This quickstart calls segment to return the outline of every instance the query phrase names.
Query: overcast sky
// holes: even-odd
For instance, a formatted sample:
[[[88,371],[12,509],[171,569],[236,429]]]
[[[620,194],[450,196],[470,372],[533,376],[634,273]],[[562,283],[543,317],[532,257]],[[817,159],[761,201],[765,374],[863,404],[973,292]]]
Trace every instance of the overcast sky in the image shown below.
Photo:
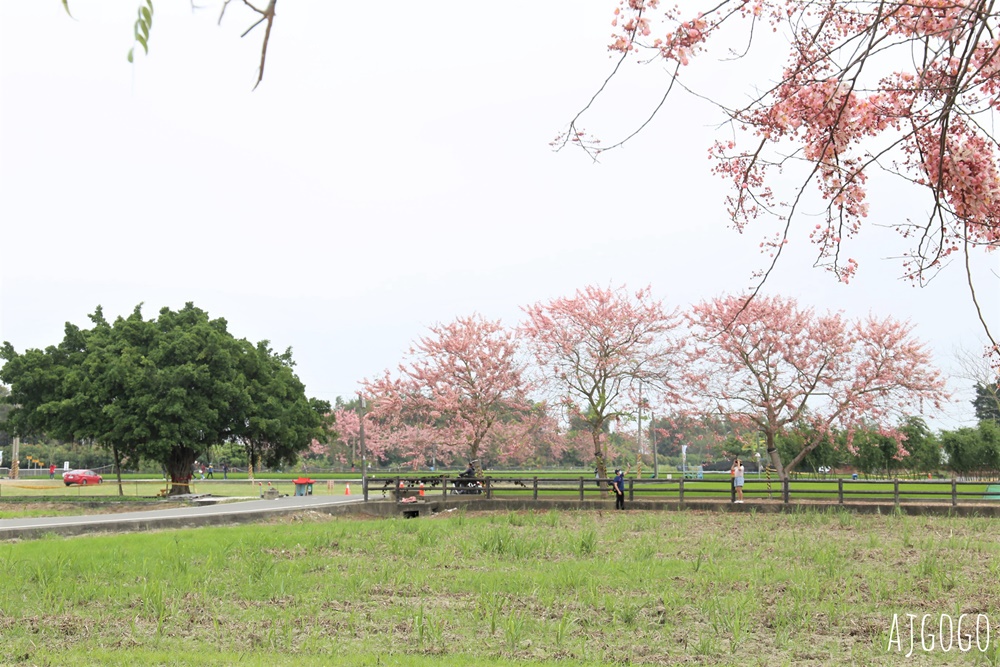
[[[254,91],[262,32],[238,38],[254,18],[235,2],[218,28],[217,7],[192,13],[188,2],[157,3],[149,54],[127,63],[136,3],[70,0],[71,19],[57,0],[4,0],[0,5],[0,337],[21,350],[58,343],[66,320],[82,325],[99,303],[112,318],[143,302],[146,316],[191,302],[228,321],[233,335],[291,348],[309,394],[330,400],[358,391],[358,381],[393,366],[427,326],[476,312],[516,324],[523,305],[567,294],[587,284],[646,286],[672,306],[746,289],[763,260],[757,248],[767,223],[741,236],[727,227],[724,182],[711,175],[706,153],[723,117],[693,97],[673,96],[650,127],[627,147],[593,163],[580,151],[552,152],[549,143],[596,90],[613,65],[606,49],[615,2],[560,0],[448,5],[390,1],[373,5],[299,1],[279,3],[263,83]],[[858,279],[846,287],[812,266],[813,252],[799,234],[765,291],[793,295],[812,307],[908,318],[950,375],[956,346],[977,350],[982,338],[957,265],[922,290],[900,280],[899,245],[893,233],[869,225],[849,253],[862,261]],[[653,67],[630,67],[586,126],[610,140],[635,126],[659,99],[665,77]],[[912,193],[875,179],[871,221],[888,224],[926,209]],[[745,85],[746,73],[709,62],[685,75],[703,92],[731,92]],[[953,382],[957,403],[945,414],[926,415],[934,426],[950,427],[973,422],[967,381]],[[1000,290],[984,262],[980,295],[987,310],[1000,314]]]

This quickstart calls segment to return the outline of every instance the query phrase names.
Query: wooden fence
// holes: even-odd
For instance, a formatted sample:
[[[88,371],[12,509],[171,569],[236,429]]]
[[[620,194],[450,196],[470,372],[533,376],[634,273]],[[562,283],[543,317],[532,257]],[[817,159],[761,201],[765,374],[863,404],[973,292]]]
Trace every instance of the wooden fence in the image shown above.
[[[746,478],[743,495],[745,500],[771,500],[786,503],[804,499],[834,502],[844,504],[853,500],[904,502],[929,502],[957,504],[963,502],[1000,500],[1000,483],[991,488],[990,483],[949,480],[884,480],[820,479],[770,480]],[[405,497],[423,496],[428,499],[454,496],[492,498],[587,500],[608,499],[611,480],[593,478],[498,477],[490,476],[476,479],[452,477],[447,475],[425,476],[369,477],[363,491],[365,499],[391,498],[399,502]],[[703,499],[735,499],[735,493],[728,478],[718,479],[691,479],[682,477],[672,478],[626,479],[626,494],[629,501],[638,500],[687,501]]]

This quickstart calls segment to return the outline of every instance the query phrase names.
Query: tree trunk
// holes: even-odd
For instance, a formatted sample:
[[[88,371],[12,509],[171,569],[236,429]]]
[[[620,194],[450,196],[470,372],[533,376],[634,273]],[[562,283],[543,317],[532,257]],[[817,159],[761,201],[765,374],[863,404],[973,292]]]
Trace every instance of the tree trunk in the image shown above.
[[[765,432],[767,448],[767,453],[770,458],[771,464],[777,472],[779,479],[783,480],[787,479],[787,473],[782,464],[778,450],[776,449],[774,432],[769,430]]]
[[[112,445],[112,451],[118,488],[119,496],[124,496],[121,475],[121,455],[116,445]]]
[[[192,467],[196,458],[194,451],[184,446],[177,446],[172,449],[167,460],[167,470],[170,476],[171,486],[169,496],[185,495],[191,493],[190,482],[192,475]]]
[[[483,478],[485,477],[479,456],[478,456],[480,441],[477,440],[470,445],[469,452],[469,461],[473,466],[477,478]]]
[[[254,473],[256,460],[256,449],[252,446],[248,445],[244,447],[247,454],[248,468],[248,480],[252,483],[254,480]]]
[[[592,427],[591,431],[595,450],[595,464],[598,477],[602,480],[608,478],[606,463],[601,444],[600,438],[602,431],[601,424]],[[599,483],[599,487],[605,494],[609,486],[603,480]]]

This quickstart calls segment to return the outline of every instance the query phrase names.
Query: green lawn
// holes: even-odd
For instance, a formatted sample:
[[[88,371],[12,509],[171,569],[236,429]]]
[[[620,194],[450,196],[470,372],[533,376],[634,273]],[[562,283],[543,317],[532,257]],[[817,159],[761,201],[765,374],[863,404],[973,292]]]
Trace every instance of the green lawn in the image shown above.
[[[119,495],[118,485],[112,477],[100,485],[66,487],[60,480],[26,478],[18,480],[0,480],[0,499],[18,497],[63,499],[68,498],[106,498]],[[293,479],[301,475],[286,473],[258,477],[259,483],[253,484],[244,476],[223,480],[219,474],[215,479],[191,480],[192,493],[229,497],[259,497],[269,484],[283,494],[295,494]],[[604,497],[592,476],[559,472],[538,474],[540,498],[579,499],[581,478],[585,499],[598,499]],[[900,501],[929,501],[951,503],[951,482],[946,480],[926,481],[904,481],[899,482]],[[685,501],[709,498],[721,499],[730,497],[730,481],[727,473],[707,474],[702,480],[684,479]],[[657,481],[647,479],[631,480],[634,499],[675,500],[679,497],[680,475],[673,474],[671,480],[664,475]],[[892,482],[842,480],[845,502],[861,500],[893,501],[894,491]],[[794,479],[791,483],[791,500],[801,499],[837,501],[838,482],[836,477],[824,480]],[[532,495],[532,475],[517,473],[490,473],[496,497],[527,497]],[[362,493],[360,478],[346,474],[338,477],[314,475],[313,495],[344,495],[348,483],[354,496]],[[130,476],[123,479],[122,490],[126,497],[151,498],[158,496],[168,485],[160,478]],[[775,479],[770,482],[751,476],[746,479],[745,498],[749,501],[756,499],[781,500],[781,483]],[[958,485],[959,502],[1000,500],[996,484],[990,492],[988,482]],[[372,478],[370,496],[381,499],[383,490],[391,489],[395,476],[378,475]],[[441,489],[427,483],[425,493],[432,496],[441,495]],[[415,475],[401,475],[406,480],[420,479]],[[512,482],[512,478],[519,478],[523,483]]]
[[[303,516],[270,524],[12,542],[0,548],[5,593],[0,598],[0,665],[581,665],[585,664],[800,665],[996,664],[1000,659],[995,635],[987,652],[921,651],[906,659],[897,650],[887,651],[893,614],[987,614],[995,632],[1000,622],[1000,545],[993,520],[808,511],[786,514],[683,512],[571,512],[468,514],[460,510],[429,518],[372,520]]]
[[[583,498],[589,500],[604,497],[592,476],[547,475],[539,474],[538,485],[539,498],[579,499],[582,480]],[[899,485],[900,502],[927,501],[951,503],[952,486],[950,480],[900,480]],[[675,474],[669,479],[663,474],[659,480],[642,479],[638,480],[625,479],[634,499],[665,500],[678,500],[681,476]],[[893,502],[895,492],[892,480],[878,481],[845,479],[841,481],[845,502],[868,500]],[[684,479],[684,498],[689,501],[710,498],[721,499],[730,497],[730,479],[727,473],[705,474],[704,479]],[[838,501],[838,482],[837,478],[821,479],[798,478],[790,481],[790,499]],[[532,477],[501,473],[490,476],[493,495],[497,497],[527,497],[533,494]],[[780,481],[753,477],[746,478],[744,492],[745,500],[761,499],[782,500],[782,486]],[[993,492],[989,491],[989,482],[976,483],[962,483],[957,486],[959,502],[1000,500],[996,485]],[[386,481],[396,478],[379,475],[371,481],[371,495],[381,498],[381,491]],[[442,491],[426,486],[425,493],[438,496]],[[402,476],[402,479],[418,479],[413,476]]]

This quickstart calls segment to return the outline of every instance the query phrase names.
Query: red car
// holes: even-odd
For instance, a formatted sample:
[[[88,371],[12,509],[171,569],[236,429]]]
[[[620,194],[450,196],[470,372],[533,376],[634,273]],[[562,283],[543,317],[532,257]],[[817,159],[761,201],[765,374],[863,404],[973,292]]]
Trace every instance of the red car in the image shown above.
[[[82,485],[95,484],[99,484],[103,481],[100,475],[90,470],[79,469],[66,472],[62,475],[65,485],[78,484]]]

